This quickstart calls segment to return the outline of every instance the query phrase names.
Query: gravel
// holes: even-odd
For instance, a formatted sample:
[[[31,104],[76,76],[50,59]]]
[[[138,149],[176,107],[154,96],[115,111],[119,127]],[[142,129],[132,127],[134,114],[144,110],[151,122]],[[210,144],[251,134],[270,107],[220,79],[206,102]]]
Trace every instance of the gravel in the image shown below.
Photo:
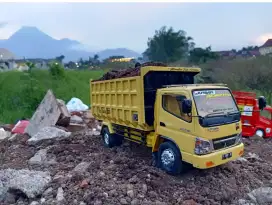
[[[224,165],[206,170],[189,169],[187,173],[179,176],[171,176],[156,168],[151,166],[151,151],[147,148],[137,144],[125,142],[122,146],[109,149],[104,147],[100,136],[93,136],[90,131],[74,132],[71,137],[58,140],[50,139],[42,141],[34,145],[26,145],[25,140],[13,142],[5,141],[0,143],[1,157],[1,169],[11,168],[16,169],[29,169],[33,171],[49,172],[53,179],[39,191],[40,195],[27,193],[28,198],[16,197],[16,205],[28,205],[33,201],[42,201],[46,205],[52,205],[60,203],[64,205],[74,205],[83,204],[87,205],[100,204],[106,205],[119,204],[131,204],[156,205],[169,204],[194,205],[198,204],[209,205],[235,205],[244,202],[249,204],[255,202],[247,195],[255,190],[265,190],[258,193],[261,199],[253,195],[259,201],[266,203],[268,199],[263,199],[266,195],[270,196],[272,173],[272,139],[256,141],[244,138],[246,148],[244,156],[238,160],[228,163]],[[32,166],[27,163],[41,149],[47,149],[47,154],[54,157],[57,163],[48,166],[43,163]],[[28,178],[22,178],[24,182],[34,182],[35,180]],[[3,188],[0,180],[0,194]],[[24,185],[23,181],[20,186]],[[26,193],[28,189],[24,189]]]

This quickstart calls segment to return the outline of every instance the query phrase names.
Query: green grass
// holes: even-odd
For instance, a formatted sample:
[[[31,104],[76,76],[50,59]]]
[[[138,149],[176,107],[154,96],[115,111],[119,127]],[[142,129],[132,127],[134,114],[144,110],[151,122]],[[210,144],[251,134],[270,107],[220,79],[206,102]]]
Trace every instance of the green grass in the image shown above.
[[[56,97],[63,100],[67,103],[72,97],[76,97],[82,100],[86,105],[90,106],[90,87],[89,83],[90,79],[95,79],[100,77],[104,72],[103,70],[89,71],[86,70],[82,71],[65,71],[64,77],[60,78],[53,77],[48,71],[42,70],[33,70],[31,73],[14,71],[0,73],[0,122],[5,123],[14,123],[14,121],[23,117],[30,118],[49,88],[52,89]]]

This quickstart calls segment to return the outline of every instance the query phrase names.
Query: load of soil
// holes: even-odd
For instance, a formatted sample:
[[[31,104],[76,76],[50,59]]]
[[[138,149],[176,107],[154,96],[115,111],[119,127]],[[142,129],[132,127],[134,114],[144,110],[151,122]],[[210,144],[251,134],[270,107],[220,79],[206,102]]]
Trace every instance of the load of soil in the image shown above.
[[[218,167],[205,170],[199,170],[192,168],[186,173],[179,176],[170,176],[161,170],[151,166],[151,152],[149,149],[137,144],[125,142],[122,146],[110,149],[104,147],[100,136],[90,136],[87,131],[75,133],[70,138],[58,141],[50,140],[39,143],[34,146],[30,146],[25,143],[25,138],[16,142],[11,142],[7,141],[0,143],[1,156],[0,161],[1,165],[1,169],[8,168],[20,169],[25,168],[35,170],[49,171],[54,179],[48,186],[51,192],[47,191],[42,196],[45,200],[43,204],[48,205],[57,204],[56,197],[58,188],[62,187],[64,191],[64,200],[60,203],[63,205],[76,205],[80,204],[84,205],[101,205],[128,204],[165,205],[169,204],[194,205],[198,204],[211,205],[222,205],[238,204],[238,200],[245,198],[247,194],[252,190],[266,185],[272,178],[272,161],[271,157],[272,153],[272,140],[267,140],[253,141],[249,139],[245,139],[246,150],[244,157],[240,160],[233,161]],[[57,163],[50,166],[40,165],[30,166],[27,161],[39,150],[50,147],[48,152],[52,155],[56,156]],[[73,169],[81,162],[86,162],[90,163],[89,168],[84,172],[80,174],[71,174]],[[31,203],[32,199],[21,198],[14,204],[26,205]],[[253,152],[255,157],[251,156]]]
[[[167,65],[162,63],[156,62],[147,62],[142,64],[136,63],[135,68],[122,69],[116,70],[112,70],[103,75],[100,79],[96,80],[93,81],[97,81],[110,80],[113,79],[122,78],[138,76],[140,75],[140,71],[141,67],[152,66],[161,66],[166,67]]]

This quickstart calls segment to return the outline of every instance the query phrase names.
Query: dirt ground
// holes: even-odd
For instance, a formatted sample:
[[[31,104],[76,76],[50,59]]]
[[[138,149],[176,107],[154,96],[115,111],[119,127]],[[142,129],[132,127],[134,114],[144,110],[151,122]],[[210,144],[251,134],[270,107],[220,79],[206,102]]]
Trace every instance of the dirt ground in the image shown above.
[[[136,144],[126,142],[120,147],[109,149],[104,147],[99,136],[91,136],[85,131],[82,132],[74,133],[72,137],[60,141],[48,140],[32,146],[26,144],[27,137],[23,136],[14,142],[4,141],[0,143],[0,163],[2,169],[9,168],[20,169],[24,168],[37,170],[50,171],[53,179],[44,193],[37,201],[41,198],[45,199],[42,204],[49,205],[57,204],[68,205],[103,205],[136,204],[157,205],[171,204],[192,205],[200,204],[207,205],[223,205],[238,204],[238,199],[245,199],[247,194],[252,190],[267,185],[271,186],[272,172],[272,139],[263,140],[243,139],[246,146],[246,151],[243,159],[234,161],[221,166],[207,170],[198,170],[193,168],[183,175],[177,176],[171,176],[158,169],[151,166],[151,152],[146,148]],[[49,147],[49,154],[56,157],[58,163],[53,165],[29,165],[28,161],[37,151]],[[81,162],[88,162],[91,164],[85,172],[75,174],[71,171]],[[63,187],[65,199],[61,203],[57,203],[55,199],[57,191],[59,187]],[[30,204],[32,200],[26,198],[22,195],[15,204]]]

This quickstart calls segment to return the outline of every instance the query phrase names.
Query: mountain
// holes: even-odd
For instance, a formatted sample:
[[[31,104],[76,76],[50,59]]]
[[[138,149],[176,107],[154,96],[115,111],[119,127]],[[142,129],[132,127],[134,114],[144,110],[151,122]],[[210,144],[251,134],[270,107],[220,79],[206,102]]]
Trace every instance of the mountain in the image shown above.
[[[16,32],[8,39],[4,41],[0,41],[0,46],[9,50],[14,53],[19,58],[54,58],[57,56],[64,55],[67,60],[77,60],[81,57],[86,58],[94,54],[89,52],[79,50],[75,50],[71,47],[77,45],[81,44],[77,41],[75,41],[68,39],[63,39],[59,40],[55,39],[41,31],[35,27],[28,27],[24,26]]]
[[[24,26],[7,39],[5,40],[0,40],[0,48],[5,48],[12,52],[19,58],[47,58],[55,58],[56,56],[65,55],[65,61],[76,61],[80,58],[86,59],[90,56],[92,56],[96,53],[84,50],[85,45],[84,45],[77,41],[66,38],[59,40],[53,38],[47,34],[35,27]],[[140,55],[135,52],[128,49],[122,48],[118,48],[116,49],[107,49],[99,52],[100,59],[104,59],[110,56],[122,55],[126,57],[137,57]]]

